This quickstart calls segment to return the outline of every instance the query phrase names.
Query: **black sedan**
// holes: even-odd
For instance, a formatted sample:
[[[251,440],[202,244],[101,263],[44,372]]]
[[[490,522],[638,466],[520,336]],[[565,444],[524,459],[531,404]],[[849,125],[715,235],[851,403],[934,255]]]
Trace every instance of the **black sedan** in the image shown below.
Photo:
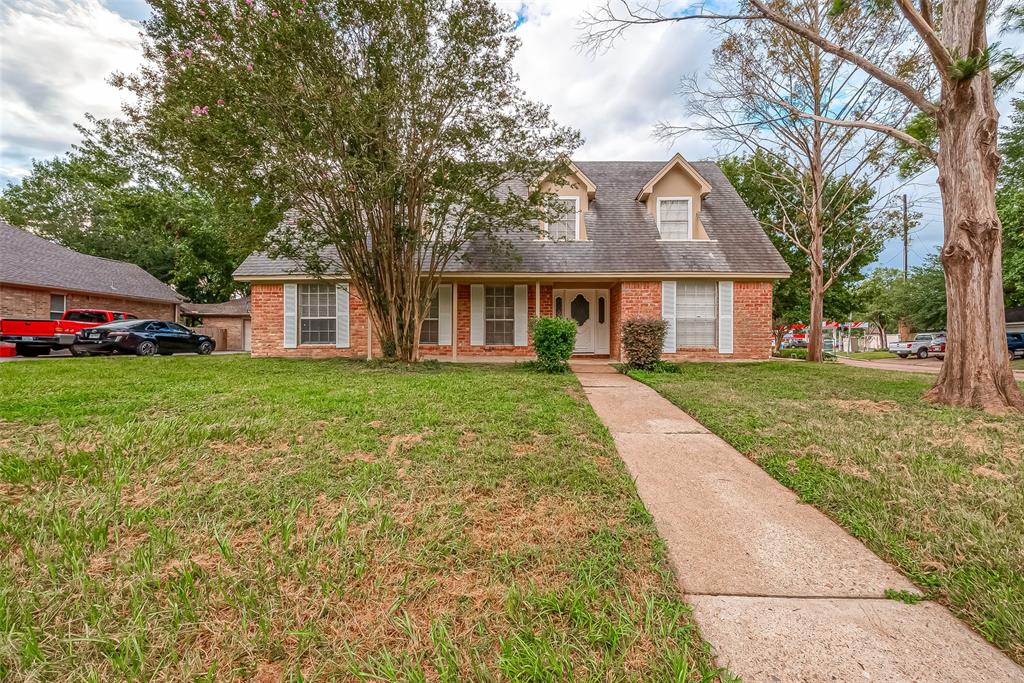
[[[187,328],[176,323],[156,320],[128,320],[109,323],[86,329],[78,333],[73,349],[75,355],[109,354],[113,353],[134,354],[142,356],[161,355],[190,352],[206,355],[212,353],[215,348],[215,341],[208,336],[195,333]]]

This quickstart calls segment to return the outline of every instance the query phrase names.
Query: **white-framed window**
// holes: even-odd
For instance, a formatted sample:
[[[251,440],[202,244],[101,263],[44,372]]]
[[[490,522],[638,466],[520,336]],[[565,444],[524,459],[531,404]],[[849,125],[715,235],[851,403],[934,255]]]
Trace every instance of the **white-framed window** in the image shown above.
[[[60,320],[66,309],[66,295],[60,294],[50,294],[50,320]]]
[[[546,237],[553,241],[575,241],[579,239],[579,197],[558,197],[557,202],[560,218],[547,224]]]
[[[485,286],[485,345],[513,345],[515,338],[515,319],[514,286]]]
[[[657,222],[661,240],[692,240],[692,224],[691,199],[687,197],[660,197],[657,201]]]
[[[302,284],[298,285],[299,321],[299,344],[335,344],[337,331],[336,288],[334,284],[318,284]]]
[[[439,291],[436,291],[430,302],[422,322],[420,338],[420,343],[435,345],[439,343],[439,314],[440,308],[439,303]]]
[[[717,283],[712,281],[699,281],[683,280],[676,283],[676,347],[681,348],[715,348],[717,341],[716,335],[718,326]]]

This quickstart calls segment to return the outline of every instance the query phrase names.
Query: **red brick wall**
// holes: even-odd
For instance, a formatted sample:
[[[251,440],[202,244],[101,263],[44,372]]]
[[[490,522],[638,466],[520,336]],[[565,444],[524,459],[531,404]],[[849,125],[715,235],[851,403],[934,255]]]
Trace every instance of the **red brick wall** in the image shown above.
[[[283,288],[281,284],[254,284],[252,288],[252,352],[254,356],[326,357],[331,356],[366,357],[367,314],[362,300],[355,290],[350,293],[350,348],[338,349],[333,346],[301,346],[287,350],[283,346]],[[770,356],[772,288],[771,282],[734,282],[734,354],[722,355],[714,349],[686,349],[664,357],[673,360],[706,359],[762,359]],[[610,349],[612,358],[619,358],[621,351],[621,324],[623,320],[639,316],[661,318],[661,281],[626,281],[610,286]],[[530,357],[534,354],[530,346],[470,346],[470,284],[459,284],[457,288],[457,314],[454,335],[457,341],[459,357],[509,356]],[[421,345],[420,354],[426,357],[451,358],[451,346]],[[541,290],[541,314],[548,316],[553,314],[552,285],[542,285]],[[529,284],[528,311],[531,318],[536,316],[536,284]],[[374,356],[380,356],[380,348],[374,335]]]
[[[533,357],[533,346],[474,346],[470,344],[470,330],[471,308],[470,296],[471,284],[459,284],[458,289],[458,305],[456,330],[459,356],[512,356]],[[552,297],[553,287],[541,285],[540,313],[545,316],[551,316],[553,303]],[[536,283],[531,283],[528,290],[528,318],[536,317]],[[532,345],[532,331],[529,335],[528,342]]]
[[[662,354],[664,359],[671,360],[764,359],[770,358],[771,342],[772,281],[735,281],[734,286],[734,349],[732,354],[721,354],[715,349],[682,349],[675,353]],[[611,346],[613,358],[621,358],[621,321],[633,317],[661,317],[661,281],[625,282],[612,288],[612,319]]]
[[[350,292],[349,348],[337,348],[333,345],[299,345],[295,348],[284,348],[283,283],[261,284],[253,283],[251,290],[252,350],[253,357],[268,356],[301,357],[367,357],[367,314],[363,300],[353,288]]]
[[[0,288],[0,317],[9,318],[27,318],[50,319],[50,294],[66,294],[66,309],[82,308],[121,311],[133,314],[141,318],[150,318],[166,320],[176,320],[176,304],[147,301],[139,301],[118,297],[22,287],[3,284]]]

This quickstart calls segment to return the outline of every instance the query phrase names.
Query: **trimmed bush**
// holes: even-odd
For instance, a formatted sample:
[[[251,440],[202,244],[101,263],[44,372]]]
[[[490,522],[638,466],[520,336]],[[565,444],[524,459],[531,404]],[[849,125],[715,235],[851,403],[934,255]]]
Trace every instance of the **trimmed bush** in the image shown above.
[[[774,356],[781,358],[787,358],[805,360],[807,359],[808,353],[807,349],[801,348],[794,348],[792,349],[783,349],[776,352]]]
[[[661,318],[633,318],[623,322],[621,330],[622,334],[622,346],[626,361],[630,368],[649,370],[654,369],[659,361],[667,323]]]
[[[568,361],[573,353],[577,331],[577,325],[575,321],[568,319],[553,317],[533,318],[533,344],[537,357],[537,365],[546,372],[564,372],[568,366]]]

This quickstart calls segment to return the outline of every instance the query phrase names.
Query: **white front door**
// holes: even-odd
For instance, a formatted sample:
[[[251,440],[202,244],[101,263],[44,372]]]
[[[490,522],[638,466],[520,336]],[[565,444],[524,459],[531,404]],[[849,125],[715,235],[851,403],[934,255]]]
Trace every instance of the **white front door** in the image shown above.
[[[574,353],[595,353],[595,330],[597,323],[595,315],[594,290],[566,290],[563,306],[563,316],[576,322],[577,326],[577,332]]]

